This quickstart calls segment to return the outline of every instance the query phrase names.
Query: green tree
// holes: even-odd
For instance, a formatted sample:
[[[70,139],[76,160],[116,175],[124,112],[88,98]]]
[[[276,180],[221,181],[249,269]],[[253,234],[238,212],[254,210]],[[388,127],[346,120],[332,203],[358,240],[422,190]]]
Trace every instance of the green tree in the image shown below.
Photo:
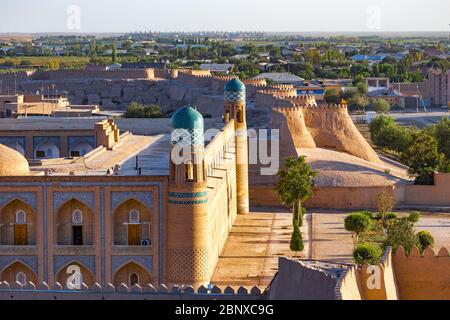
[[[358,82],[356,85],[356,87],[358,91],[361,95],[365,95],[368,91],[368,87],[367,83],[363,82]]]
[[[365,109],[369,104],[368,98],[365,96],[360,94],[356,94],[348,99],[348,104],[349,108],[353,110],[364,111]]]
[[[296,256],[298,251],[303,251],[304,247],[304,243],[303,242],[302,237],[299,226],[298,225],[294,225],[293,228],[293,233],[291,239],[290,246],[290,250],[296,252]]]
[[[374,265],[378,264],[379,263],[382,256],[382,252],[381,248],[377,245],[367,244],[358,244],[354,250],[353,253],[353,258],[355,263],[359,265],[365,264]]]
[[[402,246],[408,254],[413,246],[418,246],[418,240],[415,234],[413,224],[407,219],[397,219],[392,222],[388,227],[386,239],[384,243],[385,246],[391,246],[394,252],[397,250],[398,246]]]
[[[412,175],[416,176],[416,184],[433,184],[433,172],[441,169],[445,163],[445,154],[439,153],[438,144],[435,138],[424,131],[421,131],[413,137],[412,142],[402,155],[402,160],[409,168],[408,172]]]
[[[317,174],[306,161],[304,156],[298,157],[300,158],[291,157],[285,158],[284,168],[280,169],[279,174],[279,180],[275,187],[283,204],[292,206],[293,208],[294,221],[296,220],[299,222],[301,218],[301,213],[302,203],[311,197],[313,193],[314,178]]]
[[[116,45],[114,44],[112,44],[112,50],[111,57],[113,65],[115,62],[116,64],[117,58],[117,52]]]
[[[438,123],[430,127],[429,130],[430,132],[434,137],[438,143],[438,151],[445,154],[446,158],[450,160],[450,119],[447,117],[443,117]]]
[[[359,233],[367,231],[370,228],[371,224],[371,220],[368,216],[368,215],[360,213],[354,213],[347,216],[344,221],[344,225],[346,230],[352,232],[354,240],[355,246],[358,242]]]
[[[387,101],[383,99],[379,99],[374,102],[373,105],[374,108],[377,113],[385,113],[389,111],[391,106],[390,105]]]
[[[416,211],[412,211],[414,212],[411,212],[407,218],[408,220],[409,221],[414,224],[418,222],[420,218],[420,213]]]
[[[417,234],[418,242],[419,243],[421,252],[422,252],[428,247],[433,247],[433,246],[435,242],[434,238],[430,232],[425,230],[421,231]]]
[[[124,115],[125,118],[159,118],[163,116],[163,115],[159,106],[157,105],[145,105],[134,102],[132,102],[128,107]]]
[[[391,212],[395,205],[395,200],[393,197],[393,195],[385,190],[383,190],[378,194],[377,199],[377,206],[381,219],[384,231],[387,232],[389,218],[388,215]]]
[[[325,99],[327,103],[334,104],[338,104],[340,103],[341,95],[339,90],[334,88],[330,89],[325,90],[324,99]]]
[[[60,64],[58,60],[54,58],[50,58],[52,59],[49,59],[47,65],[48,69],[53,70],[58,70],[60,68]]]

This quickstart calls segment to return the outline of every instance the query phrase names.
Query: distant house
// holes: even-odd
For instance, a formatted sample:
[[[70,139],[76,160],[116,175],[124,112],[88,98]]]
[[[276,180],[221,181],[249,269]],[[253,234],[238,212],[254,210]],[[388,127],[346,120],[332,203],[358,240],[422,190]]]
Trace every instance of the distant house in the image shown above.
[[[404,108],[405,105],[404,98],[395,92],[394,90],[385,88],[381,88],[381,89],[371,91],[367,93],[367,96],[371,99],[376,101],[380,100],[384,100],[388,102],[391,106],[398,106]]]
[[[218,73],[222,73],[227,74],[232,71],[233,67],[234,69],[234,64],[219,64],[209,63],[205,63],[200,65],[200,69],[203,70],[208,70],[211,72]]]
[[[386,58],[387,55],[366,55],[358,54],[353,56],[350,58],[354,61],[361,62],[366,61],[374,63],[382,62],[381,61]]]
[[[245,60],[249,58],[248,57],[251,55],[247,54],[237,54],[233,56],[232,55],[231,59],[241,60]]]
[[[111,64],[106,66],[106,70],[109,71],[118,70],[122,68],[122,65],[118,63],[113,63],[115,64]]]
[[[283,84],[299,84],[303,83],[305,79],[304,79],[293,74],[288,72],[283,72],[285,73],[263,73],[257,76],[252,78],[253,79],[258,80],[267,79],[276,83]]]
[[[162,69],[166,68],[166,63],[156,62],[136,62],[132,63],[123,63],[122,66],[123,69],[140,69],[149,68]]]
[[[424,54],[429,57],[435,57],[443,59],[447,58],[447,54],[446,54],[442,51],[438,49],[434,48],[428,48],[424,50]]]

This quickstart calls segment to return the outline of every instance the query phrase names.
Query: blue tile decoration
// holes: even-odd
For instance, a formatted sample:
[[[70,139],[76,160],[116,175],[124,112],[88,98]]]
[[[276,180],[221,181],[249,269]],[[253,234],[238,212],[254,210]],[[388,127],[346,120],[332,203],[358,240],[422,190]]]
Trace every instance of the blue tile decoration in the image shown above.
[[[92,192],[53,192],[53,208],[55,212],[65,203],[73,199],[77,200],[81,202],[87,206],[93,212],[95,212],[95,200],[94,193]]]
[[[18,256],[14,255],[16,256],[0,256],[0,271],[1,271],[8,266],[17,261],[22,263],[29,267],[37,276],[38,270],[38,257],[36,256]]]
[[[111,266],[112,274],[113,274],[122,267],[127,264],[131,262],[134,262],[138,264],[143,267],[146,271],[150,273],[151,276],[152,272],[153,262],[152,256],[130,256],[126,255],[128,256],[111,256]]]
[[[36,213],[37,211],[37,196],[35,192],[1,192],[0,195],[0,208],[12,201],[16,199],[24,202],[32,208]]]
[[[152,192],[148,191],[150,192],[111,192],[110,200],[111,206],[111,213],[120,205],[130,199],[134,199],[140,202],[147,207],[151,209],[153,208],[153,196]]]

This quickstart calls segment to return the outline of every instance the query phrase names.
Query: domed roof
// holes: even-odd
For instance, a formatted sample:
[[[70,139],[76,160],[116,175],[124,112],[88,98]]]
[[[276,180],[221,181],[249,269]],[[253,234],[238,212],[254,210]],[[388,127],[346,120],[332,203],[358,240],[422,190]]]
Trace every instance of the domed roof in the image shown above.
[[[0,144],[0,176],[21,176],[28,175],[30,171],[28,163],[24,156],[15,150]]]
[[[245,91],[245,86],[243,82],[236,78],[233,78],[233,79],[227,82],[225,86],[224,91],[232,91],[234,92]]]
[[[204,126],[203,119],[202,115],[194,108],[190,106],[185,106],[174,113],[172,117],[172,129],[202,129],[203,131]]]

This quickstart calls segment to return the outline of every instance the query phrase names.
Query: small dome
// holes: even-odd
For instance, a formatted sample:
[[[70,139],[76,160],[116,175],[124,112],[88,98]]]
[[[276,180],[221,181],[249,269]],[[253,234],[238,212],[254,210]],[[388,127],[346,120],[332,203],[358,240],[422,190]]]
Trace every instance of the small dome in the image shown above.
[[[245,91],[245,87],[244,83],[239,80],[238,78],[233,78],[233,79],[227,82],[225,86],[224,91],[229,91],[236,92]]]
[[[23,155],[15,150],[0,144],[0,176],[21,176],[28,175],[30,172],[28,162]]]
[[[199,129],[203,130],[204,126],[203,119],[202,115],[194,108],[190,106],[185,106],[174,113],[172,117],[172,129]]]

